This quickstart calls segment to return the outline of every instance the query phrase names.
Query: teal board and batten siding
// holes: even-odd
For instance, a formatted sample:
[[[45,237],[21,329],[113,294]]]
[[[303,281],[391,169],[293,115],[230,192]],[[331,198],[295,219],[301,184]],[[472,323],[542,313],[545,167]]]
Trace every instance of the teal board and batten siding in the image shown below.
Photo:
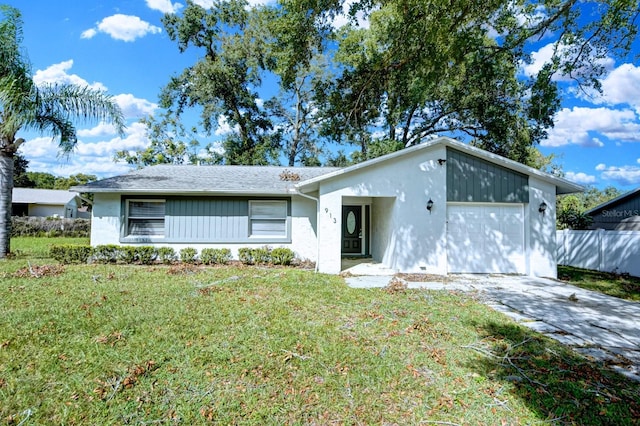
[[[278,238],[276,242],[290,242],[291,236],[291,198],[267,197],[160,197],[133,196],[122,198],[122,212],[125,212],[126,199],[142,200],[147,199],[165,199],[165,217],[163,242],[172,243],[243,243],[268,242],[269,237],[263,237],[258,239],[250,237],[249,210],[249,201],[275,200],[287,202],[286,238]],[[133,237],[124,237],[124,241],[143,241],[145,238]]]
[[[228,242],[245,241],[248,237],[248,200],[236,199],[167,199],[166,210],[165,235],[173,241],[208,242],[221,241]]]
[[[506,203],[527,203],[529,199],[528,176],[448,147],[447,152],[447,201],[452,202]]]

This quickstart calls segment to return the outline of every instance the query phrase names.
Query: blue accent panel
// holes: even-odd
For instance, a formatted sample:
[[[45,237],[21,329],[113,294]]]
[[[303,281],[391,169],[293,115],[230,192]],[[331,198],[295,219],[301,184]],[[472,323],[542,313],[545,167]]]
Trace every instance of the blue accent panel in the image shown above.
[[[203,242],[222,241],[229,242],[242,241],[248,239],[248,203],[246,199],[230,198],[217,198],[213,199],[201,198],[181,198],[179,199],[167,199],[166,210],[166,236],[168,240],[175,241]]]
[[[447,152],[447,201],[458,202],[477,202],[516,203],[527,203],[529,199],[528,177],[529,176],[448,147]]]

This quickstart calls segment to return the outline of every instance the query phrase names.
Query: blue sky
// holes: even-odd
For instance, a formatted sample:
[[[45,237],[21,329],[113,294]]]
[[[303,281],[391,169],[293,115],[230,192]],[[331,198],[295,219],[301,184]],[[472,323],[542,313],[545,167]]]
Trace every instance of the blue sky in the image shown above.
[[[117,150],[143,148],[147,143],[142,125],[137,122],[140,118],[157,110],[158,94],[170,77],[196,61],[194,53],[180,54],[175,43],[169,39],[160,21],[164,12],[179,11],[183,4],[166,0],[83,1],[79,0],[4,0],[22,11],[24,23],[24,46],[31,61],[36,82],[72,82],[105,89],[114,97],[126,115],[128,127],[125,137],[118,137],[109,126],[79,127],[79,142],[76,152],[67,158],[58,158],[56,144],[51,138],[28,134],[20,135],[27,140],[21,151],[30,162],[29,170],[47,172],[60,176],[84,173],[106,177],[130,171],[129,165],[112,162],[113,155]],[[582,184],[604,187],[611,184],[625,191],[640,186],[640,68],[637,49],[625,60],[607,59],[604,63],[608,73],[602,80],[603,94],[586,95],[558,76],[563,92],[563,104],[548,138],[540,147],[544,154],[555,154],[569,179]],[[535,73],[550,56],[551,51],[548,38],[533,46],[533,62],[521,71],[526,74]],[[216,140],[217,135],[201,136],[202,145]],[[223,121],[217,132],[218,136],[229,130]],[[212,0],[196,0],[205,7]]]

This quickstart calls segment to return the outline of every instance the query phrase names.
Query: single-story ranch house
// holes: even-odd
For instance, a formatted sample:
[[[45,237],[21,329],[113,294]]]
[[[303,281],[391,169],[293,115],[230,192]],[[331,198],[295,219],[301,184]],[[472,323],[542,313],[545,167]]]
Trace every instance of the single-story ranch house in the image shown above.
[[[34,188],[13,188],[12,193],[12,216],[51,217],[73,218],[82,217],[82,213],[78,210],[82,205],[82,201],[78,195],[67,190],[38,189]]]
[[[580,186],[449,138],[439,138],[346,168],[313,168],[291,167],[158,165],[73,188],[76,192],[94,192],[91,244],[150,244],[180,248],[228,247],[236,254],[239,247],[290,247],[299,258],[315,261],[319,272],[339,273],[343,256],[371,257],[396,271],[439,274],[458,273],[508,273],[556,277],[556,195],[582,191]]]

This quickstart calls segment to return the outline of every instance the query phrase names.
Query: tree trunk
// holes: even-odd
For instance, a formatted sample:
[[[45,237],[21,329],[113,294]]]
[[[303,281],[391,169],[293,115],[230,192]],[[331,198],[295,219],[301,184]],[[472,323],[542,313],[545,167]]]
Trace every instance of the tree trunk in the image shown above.
[[[12,204],[13,174],[14,161],[13,163],[13,153],[9,154],[5,152],[0,151],[0,259],[5,258],[10,251],[11,220]]]

